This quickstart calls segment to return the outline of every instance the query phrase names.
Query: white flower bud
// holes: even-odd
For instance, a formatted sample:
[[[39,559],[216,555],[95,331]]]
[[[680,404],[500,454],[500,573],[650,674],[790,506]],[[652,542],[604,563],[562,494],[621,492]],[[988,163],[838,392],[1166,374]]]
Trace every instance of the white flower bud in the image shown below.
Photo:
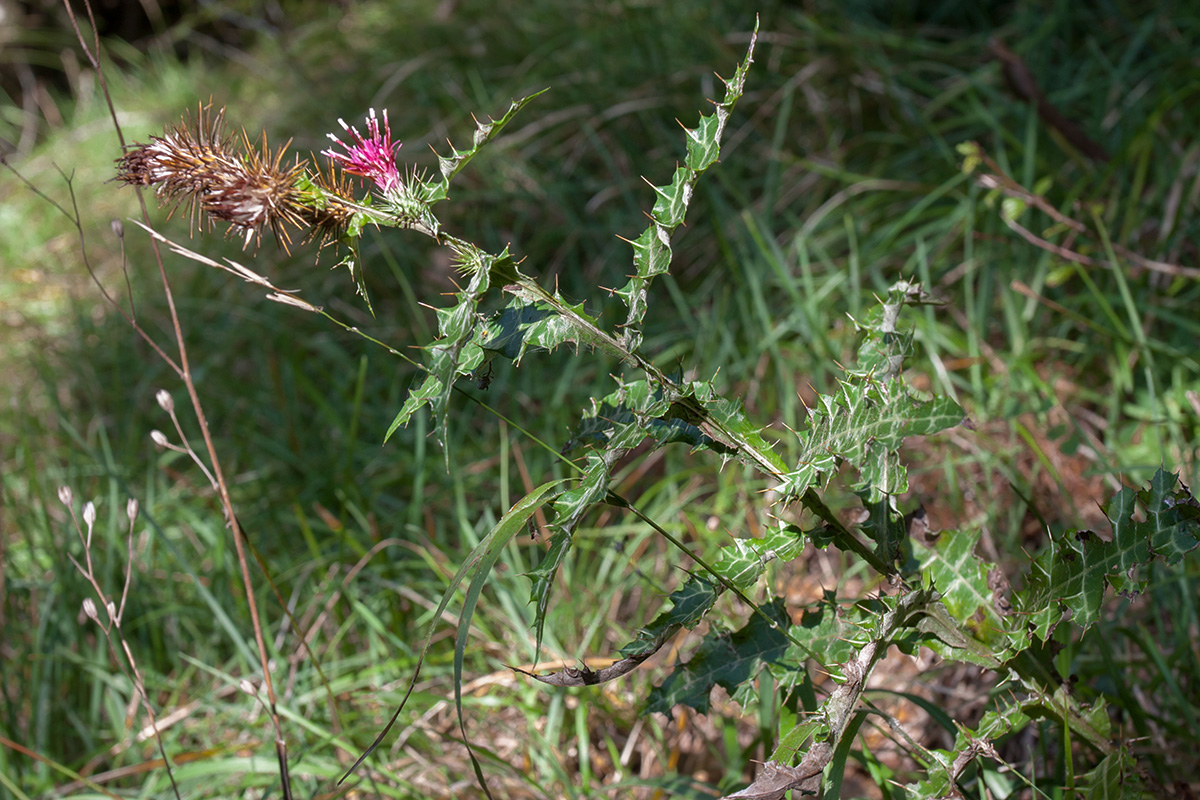
[[[162,409],[170,413],[174,410],[174,406],[173,399],[169,393],[165,390],[160,389],[155,393],[156,400]]]
[[[85,523],[89,529],[94,525],[96,517],[96,512],[94,504],[92,501],[88,501],[84,506],[83,511],[83,518]]]
[[[58,498],[63,504],[68,507],[72,505],[73,494],[71,488],[68,486],[61,486],[58,491]]]
[[[98,624],[99,624],[98,613],[95,603],[90,597],[83,600],[82,607],[83,613],[90,619]]]
[[[135,521],[138,515],[139,509],[138,501],[134,498],[129,498],[126,509],[127,517],[131,524]]]
[[[152,430],[150,436],[153,442],[160,447],[165,447],[168,445],[168,441],[165,435],[160,430]]]

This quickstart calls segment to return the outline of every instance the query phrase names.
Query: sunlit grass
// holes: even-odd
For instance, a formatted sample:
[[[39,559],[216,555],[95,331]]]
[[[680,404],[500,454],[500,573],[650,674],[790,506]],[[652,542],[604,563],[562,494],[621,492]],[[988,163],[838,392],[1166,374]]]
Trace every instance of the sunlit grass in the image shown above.
[[[952,523],[984,525],[998,553],[1040,546],[1039,525],[1092,524],[1105,480],[1145,476],[1162,462],[1197,478],[1196,281],[1072,266],[1010,234],[995,199],[961,173],[957,143],[976,139],[1012,177],[1144,257],[1195,266],[1195,112],[1167,87],[1187,85],[1196,31],[1161,12],[1130,33],[1079,10],[1020,8],[1002,30],[1059,105],[1070,110],[1113,154],[1109,164],[1092,164],[1063,147],[981,56],[992,26],[885,28],[827,12],[764,11],[764,43],[723,162],[700,191],[694,226],[681,234],[675,276],[655,286],[660,310],[644,346],[662,364],[739,386],[754,419],[798,428],[813,387],[827,391],[853,348],[853,316],[899,275],[916,276],[948,301],[916,317],[916,363],[928,361],[928,388],[958,397],[977,424],[977,435],[945,436],[912,451],[918,496]],[[253,786],[276,787],[261,708],[236,686],[257,668],[226,529],[204,482],[187,460],[154,451],[148,433],[167,424],[152,399],[171,379],[98,299],[78,259],[78,233],[6,173],[0,179],[0,298],[6,318],[3,450],[6,623],[6,662],[30,665],[7,675],[2,733],[77,771],[137,765],[158,753],[128,739],[146,723],[126,713],[133,693],[77,611],[87,589],[65,556],[79,551],[55,494],[64,483],[116,516],[128,494],[141,498],[146,524],[137,541],[129,639],[164,715],[187,709],[164,733],[186,791],[218,797]],[[636,235],[652,197],[641,175],[661,183],[678,160],[676,116],[687,125],[751,22],[737,6],[682,18],[648,6],[619,13],[465,6],[443,21],[429,3],[397,16],[390,4],[358,4],[336,19],[305,20],[278,44],[263,40],[222,63],[151,56],[108,74],[126,136],[141,141],[209,97],[254,136],[260,128],[304,153],[325,147],[324,134],[372,106],[390,107],[403,155],[423,164],[469,130],[470,116],[500,113],[514,97],[551,86],[508,136],[470,168],[447,223],[458,234],[526,256],[529,271],[596,305],[630,270],[630,250],[613,235]],[[186,262],[170,263],[204,398],[234,477],[235,504],[296,619],[310,625],[336,600],[306,655],[265,583],[258,587],[280,673],[298,794],[323,792],[367,745],[404,690],[419,639],[448,577],[513,499],[560,470],[552,457],[478,408],[455,433],[451,472],[420,421],[381,448],[382,434],[415,376],[400,360]],[[479,691],[466,693],[468,728],[513,796],[585,796],[608,780],[658,777],[666,766],[745,765],[735,733],[687,763],[659,720],[637,721],[638,691],[548,692],[513,679],[503,665],[533,662],[527,579],[540,547],[520,540],[483,596],[468,654]],[[548,625],[541,660],[612,655],[655,611],[657,592],[682,578],[674,556],[637,524],[611,515],[584,527]],[[421,304],[452,288],[453,272],[437,250],[386,231],[369,235],[364,258],[378,316],[364,313],[330,252],[282,256],[269,242],[255,255],[210,235],[190,246],[246,262],[337,307],[338,313],[400,349],[429,340],[434,318]],[[109,222],[138,215],[132,193],[108,182],[119,148],[95,89],[80,83],[65,122],[17,167],[64,208],[77,204],[91,262],[111,291],[124,298],[122,247]],[[1200,667],[1188,660],[1195,576],[1170,574],[1153,604],[1188,611],[1172,626],[1148,612],[1117,632],[1080,667],[1102,685],[1131,664],[1162,686],[1163,708],[1129,720],[1139,734],[1161,723],[1183,742],[1200,740],[1188,710]],[[439,641],[397,748],[371,766],[386,773],[362,788],[396,796],[441,792],[470,775],[451,709],[450,642]],[[622,476],[622,490],[663,525],[702,542],[711,519],[730,532],[751,526],[757,487],[676,454]],[[555,445],[607,375],[561,354],[533,356],[497,373],[486,400]],[[140,318],[168,337],[144,238],[128,224],[124,244]],[[0,747],[0,768],[33,795],[71,782],[64,774]],[[125,543],[119,525],[98,526],[110,591],[121,585]],[[170,790],[161,770],[145,770],[110,784],[156,796]],[[616,768],[631,738],[634,752],[644,772]],[[488,738],[520,721],[527,728],[510,743]],[[381,542],[394,539],[352,577],[347,570]],[[187,222],[178,215],[161,226],[185,242]],[[1024,226],[1044,234],[1052,223],[1030,211]],[[1104,259],[1103,242],[1088,242],[1088,256]],[[1097,221],[1083,205],[1104,202]]]

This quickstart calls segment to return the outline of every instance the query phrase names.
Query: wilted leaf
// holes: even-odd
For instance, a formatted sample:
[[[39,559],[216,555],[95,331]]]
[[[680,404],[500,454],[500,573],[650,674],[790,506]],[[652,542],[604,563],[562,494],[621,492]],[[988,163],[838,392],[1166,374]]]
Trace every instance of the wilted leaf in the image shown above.
[[[820,775],[820,770],[813,775],[808,774],[799,767],[792,767],[772,761],[763,764],[758,776],[749,786],[733,794],[725,796],[722,800],[781,800],[789,790],[800,789],[802,784]]]

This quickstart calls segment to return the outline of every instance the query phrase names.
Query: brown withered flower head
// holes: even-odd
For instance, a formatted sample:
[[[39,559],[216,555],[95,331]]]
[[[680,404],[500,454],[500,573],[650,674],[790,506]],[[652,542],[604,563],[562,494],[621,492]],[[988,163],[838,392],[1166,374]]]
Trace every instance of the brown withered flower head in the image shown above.
[[[290,243],[289,228],[313,228],[312,234],[327,238],[340,232],[352,212],[343,203],[354,201],[337,179],[319,180],[319,209],[314,207],[314,193],[302,190],[299,184],[307,169],[307,162],[297,158],[289,165],[283,160],[289,143],[272,153],[264,133],[257,144],[252,144],[243,130],[240,140],[223,133],[224,108],[212,114],[210,107],[200,106],[194,119],[185,116],[178,125],[166,130],[163,136],[151,136],[150,143],[133,145],[117,162],[118,179],[130,185],[153,186],[161,204],[186,205],[193,229],[205,221],[219,220],[229,224],[229,232],[243,238],[245,247],[268,228],[286,251]]]

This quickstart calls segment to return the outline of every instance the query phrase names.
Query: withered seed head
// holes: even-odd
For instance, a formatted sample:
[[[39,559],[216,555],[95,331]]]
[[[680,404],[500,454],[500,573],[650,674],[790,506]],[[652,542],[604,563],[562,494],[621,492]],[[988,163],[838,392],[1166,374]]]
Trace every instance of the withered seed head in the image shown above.
[[[152,136],[150,143],[134,145],[118,161],[118,179],[130,185],[153,186],[161,203],[187,204],[193,231],[204,216],[229,223],[229,232],[243,237],[245,246],[265,228],[269,228],[286,251],[290,241],[287,226],[303,227],[309,220],[297,182],[307,167],[307,162],[296,159],[291,166],[283,166],[287,144],[272,154],[264,132],[257,145],[252,144],[243,130],[240,142],[223,134],[224,108],[212,115],[210,106],[199,106],[194,121],[187,116],[161,136]]]

